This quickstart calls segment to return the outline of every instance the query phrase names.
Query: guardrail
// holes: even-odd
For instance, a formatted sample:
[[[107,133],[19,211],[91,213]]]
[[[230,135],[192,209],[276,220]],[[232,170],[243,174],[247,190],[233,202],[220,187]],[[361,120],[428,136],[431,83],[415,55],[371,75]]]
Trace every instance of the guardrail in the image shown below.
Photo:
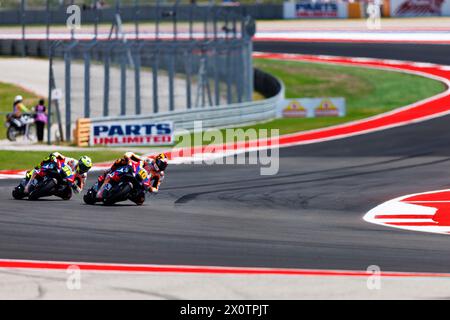
[[[271,98],[254,102],[249,102],[218,106],[213,108],[200,108],[196,110],[173,112],[169,112],[152,115],[105,117],[91,118],[91,123],[99,123],[109,121],[140,120],[150,119],[156,121],[169,120],[174,122],[175,130],[183,129],[190,130],[194,130],[194,121],[203,121],[202,127],[205,129],[212,128],[221,128],[233,126],[240,126],[253,124],[259,122],[270,120],[276,118],[276,110],[281,99],[284,98],[284,93],[281,93]]]
[[[164,121],[174,121],[175,133],[182,129],[192,131],[194,128],[194,121],[202,121],[202,129],[234,127],[249,125],[256,123],[270,120],[276,118],[277,110],[280,102],[284,100],[284,85],[279,81],[279,92],[274,96],[267,99],[251,102],[238,103],[230,105],[223,105],[212,108],[200,108],[195,110],[172,112],[148,115],[130,116],[102,117],[86,119],[78,119],[75,136],[77,145],[82,146],[88,145],[89,140],[90,130],[86,130],[86,125],[90,127],[91,123],[99,123],[113,121],[141,120]]]

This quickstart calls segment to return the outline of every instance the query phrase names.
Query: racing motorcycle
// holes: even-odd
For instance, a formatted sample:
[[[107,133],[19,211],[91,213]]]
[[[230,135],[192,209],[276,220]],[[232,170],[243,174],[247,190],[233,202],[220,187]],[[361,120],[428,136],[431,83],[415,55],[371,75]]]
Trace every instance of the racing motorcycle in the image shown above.
[[[34,140],[34,135],[31,130],[34,123],[34,117],[30,114],[24,114],[19,118],[13,117],[13,113],[9,113],[6,117],[5,126],[7,129],[6,135],[9,141],[16,141],[17,137],[22,135],[29,140]]]
[[[36,200],[42,197],[46,197],[54,195],[66,200],[70,199],[72,195],[72,190],[71,190],[67,180],[73,174],[67,167],[63,167],[62,173],[59,171],[56,163],[51,162],[43,165],[37,172],[36,176],[31,183],[27,194],[24,187],[28,184],[29,178],[24,178],[17,187],[13,190],[12,195],[15,199],[22,199],[27,196],[29,200]]]
[[[142,185],[142,181],[148,179],[147,171],[140,167],[139,164],[133,164],[120,167],[114,171],[106,175],[102,185],[100,187],[98,182],[91,187],[83,197],[85,203],[92,205],[98,202],[101,202],[105,205],[112,205],[116,203],[128,200],[134,201],[140,195],[144,192],[144,188]]]

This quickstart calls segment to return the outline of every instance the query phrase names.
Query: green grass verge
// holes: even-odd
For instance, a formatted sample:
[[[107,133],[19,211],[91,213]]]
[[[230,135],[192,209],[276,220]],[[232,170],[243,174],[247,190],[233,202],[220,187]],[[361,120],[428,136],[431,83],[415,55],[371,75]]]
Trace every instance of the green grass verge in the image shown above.
[[[0,170],[4,170],[6,169],[10,170],[17,169],[30,169],[32,168],[42,161],[42,159],[51,152],[45,151],[12,151],[0,150]],[[122,151],[85,151],[77,152],[68,151],[66,152],[62,152],[65,156],[72,157],[77,159],[83,155],[87,155],[92,158],[93,162],[96,163],[108,161],[111,161],[122,156],[124,152]]]
[[[284,134],[324,127],[367,117],[415,102],[437,94],[445,90],[445,85],[437,81],[418,76],[395,72],[357,67],[337,66],[311,63],[278,61],[259,59],[255,61],[255,66],[268,72],[282,79],[286,86],[286,93],[288,98],[308,97],[341,96],[345,97],[347,102],[347,115],[343,117],[297,119],[293,118],[280,119],[242,128],[269,129],[279,129],[280,134]],[[50,152],[27,151],[0,151],[0,169],[18,169],[31,168]],[[1,111],[10,111],[11,102],[16,94],[21,94],[25,97],[27,106],[31,106],[39,99],[32,94],[14,86],[0,83],[0,101]],[[124,151],[113,151],[74,152],[63,152],[69,156],[78,157],[85,153],[91,156],[94,162],[110,161],[122,155]],[[0,130],[0,138],[4,136],[4,130]],[[221,130],[224,137],[226,130]],[[191,140],[195,137],[190,134]]]
[[[255,60],[255,66],[272,74],[283,80],[286,85],[286,98],[340,96],[346,98],[347,112],[345,117],[335,118],[279,119],[261,126],[265,128],[279,128],[281,134],[318,128],[368,117],[416,102],[442,92],[446,89],[445,85],[441,82],[419,76],[392,71],[378,70],[359,67],[339,66],[299,62],[278,61],[261,59]]]
[[[263,59],[254,59],[255,66],[279,78],[285,83],[286,98],[315,97],[345,97],[347,110],[345,117],[314,118],[287,118],[277,119],[264,123],[243,127],[243,129],[253,128],[258,129],[279,129],[279,134],[285,134],[330,126],[368,117],[416,102],[444,91],[446,86],[441,82],[419,76],[392,71],[378,70],[366,68],[349,66],[339,66],[315,63],[282,61]],[[191,139],[195,138],[191,134]],[[221,131],[225,134],[225,130]]]

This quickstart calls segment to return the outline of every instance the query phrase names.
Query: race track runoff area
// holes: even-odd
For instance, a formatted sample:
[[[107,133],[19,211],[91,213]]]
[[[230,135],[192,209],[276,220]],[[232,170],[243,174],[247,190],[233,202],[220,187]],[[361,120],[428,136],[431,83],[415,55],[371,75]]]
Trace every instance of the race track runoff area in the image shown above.
[[[1,298],[13,294],[21,298],[63,298],[114,297],[166,299],[177,298],[385,298],[431,298],[448,297],[450,292],[448,268],[450,261],[449,234],[426,232],[367,222],[366,213],[389,199],[447,188],[450,162],[449,140],[450,100],[447,92],[436,97],[371,119],[325,129],[291,135],[280,138],[280,172],[273,176],[261,176],[258,165],[219,165],[179,164],[171,166],[161,193],[148,198],[145,206],[139,207],[126,203],[113,207],[85,206],[79,197],[67,202],[51,199],[39,201],[39,211],[33,202],[11,200],[11,190],[18,180],[0,179],[0,198],[3,204],[0,216],[0,264]],[[435,64],[336,57],[273,55],[272,58],[301,59],[323,63],[353,64],[411,72],[439,79],[446,83],[450,73],[448,67]],[[67,290],[66,281],[68,266],[80,266],[82,281],[82,290]],[[372,290],[367,287],[369,266],[379,266],[382,289]],[[446,201],[435,195],[433,199],[411,199],[407,201]],[[400,215],[404,213],[386,211],[375,215]]]

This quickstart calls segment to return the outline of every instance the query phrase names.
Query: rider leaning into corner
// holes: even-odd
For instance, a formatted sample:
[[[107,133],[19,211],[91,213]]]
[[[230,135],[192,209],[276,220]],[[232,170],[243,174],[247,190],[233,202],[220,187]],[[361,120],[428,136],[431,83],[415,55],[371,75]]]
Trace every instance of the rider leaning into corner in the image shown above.
[[[142,180],[141,184],[144,190],[135,197],[132,201],[139,205],[145,201],[145,191],[152,193],[158,193],[161,182],[164,178],[164,171],[168,164],[168,157],[163,153],[158,154],[157,156],[143,157],[139,156],[132,152],[126,152],[123,157],[116,160],[111,167],[98,177],[97,190],[100,188],[107,175],[120,167],[128,165],[132,162],[139,162],[144,170],[148,173],[149,177]]]
[[[64,156],[58,152],[54,152],[47,157],[37,166],[33,170],[27,171],[26,175],[27,183],[24,192],[27,193],[32,182],[43,165],[53,162],[56,164],[60,173],[68,183],[69,188],[65,188],[61,191],[60,196],[66,199],[70,199],[72,196],[72,190],[76,193],[82,192],[87,178],[87,173],[92,167],[92,160],[87,156],[83,156],[78,160]]]
[[[164,171],[167,167],[168,163],[168,157],[163,153],[161,153],[156,156],[152,157],[148,157],[145,161],[145,165],[144,167],[151,176],[150,192],[157,193],[159,190],[160,185],[165,175]]]

